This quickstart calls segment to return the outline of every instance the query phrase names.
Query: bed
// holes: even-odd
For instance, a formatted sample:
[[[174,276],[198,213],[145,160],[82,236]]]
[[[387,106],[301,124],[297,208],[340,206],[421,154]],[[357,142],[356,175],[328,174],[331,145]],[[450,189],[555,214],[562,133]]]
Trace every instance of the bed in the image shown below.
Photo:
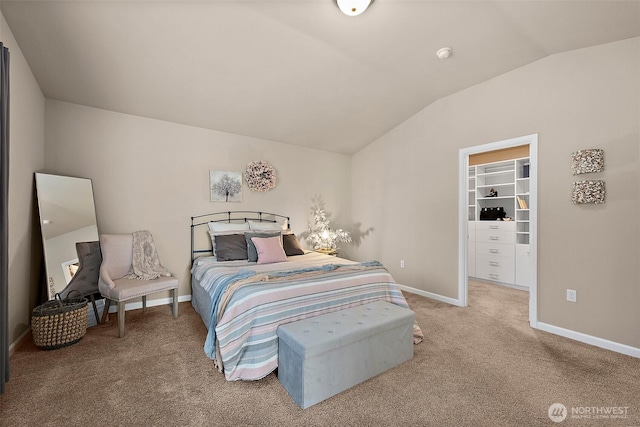
[[[409,307],[400,290],[387,270],[377,261],[357,262],[302,249],[295,235],[291,233],[289,218],[278,214],[244,211],[227,211],[193,217],[191,226],[192,286],[192,305],[203,321],[208,331],[204,346],[205,353],[229,381],[261,379],[276,369],[278,361],[278,341],[276,330],[279,325],[326,313],[376,301],[385,301],[404,307]],[[423,340],[420,327],[414,325],[414,344]]]

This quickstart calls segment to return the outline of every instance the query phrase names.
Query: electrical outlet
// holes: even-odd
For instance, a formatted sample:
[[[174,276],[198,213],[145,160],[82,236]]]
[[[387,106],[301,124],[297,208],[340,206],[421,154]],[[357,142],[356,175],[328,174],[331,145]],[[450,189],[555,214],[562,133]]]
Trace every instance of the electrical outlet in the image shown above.
[[[572,302],[577,302],[577,290],[567,289],[566,294],[567,295],[566,297],[567,301]]]
[[[402,260],[400,262],[400,268],[405,268],[405,262],[406,261]]]

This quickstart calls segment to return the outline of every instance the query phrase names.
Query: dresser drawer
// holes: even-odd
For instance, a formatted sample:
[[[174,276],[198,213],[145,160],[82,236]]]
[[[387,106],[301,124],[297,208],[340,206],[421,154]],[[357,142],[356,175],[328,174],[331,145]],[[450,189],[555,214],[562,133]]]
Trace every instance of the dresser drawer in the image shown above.
[[[477,255],[499,256],[511,258],[515,258],[515,245],[511,244],[497,243],[476,242],[475,245]]]
[[[516,223],[513,221],[476,221],[476,230],[479,231],[484,230],[503,231],[516,232]]]
[[[476,255],[476,277],[496,281],[508,283],[514,283],[515,279],[515,264],[513,258],[493,255]]]
[[[515,244],[516,240],[516,233],[513,231],[491,230],[484,230],[476,230],[476,242],[499,243],[511,244]]]

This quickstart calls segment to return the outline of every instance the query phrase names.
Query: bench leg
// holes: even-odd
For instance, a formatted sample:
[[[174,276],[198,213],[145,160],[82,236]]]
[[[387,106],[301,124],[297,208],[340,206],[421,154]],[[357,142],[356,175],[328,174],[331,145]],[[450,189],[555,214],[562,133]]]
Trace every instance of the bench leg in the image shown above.
[[[123,301],[119,301],[118,304],[118,330],[119,338],[125,337],[124,336],[125,313],[125,302]]]
[[[147,298],[145,294],[143,297],[142,295],[142,302],[143,312],[146,308],[146,300],[147,302],[146,298]]]
[[[173,305],[172,310],[174,319],[175,318],[177,318],[178,314],[178,289],[174,289],[172,290],[173,300]]]

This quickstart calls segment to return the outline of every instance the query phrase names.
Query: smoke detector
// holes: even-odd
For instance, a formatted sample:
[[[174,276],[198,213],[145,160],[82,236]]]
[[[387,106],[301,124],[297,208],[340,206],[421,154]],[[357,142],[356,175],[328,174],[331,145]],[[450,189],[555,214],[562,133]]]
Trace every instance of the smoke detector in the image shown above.
[[[451,54],[452,53],[452,49],[449,47],[445,47],[440,49],[436,52],[437,57],[440,59],[447,59]]]

